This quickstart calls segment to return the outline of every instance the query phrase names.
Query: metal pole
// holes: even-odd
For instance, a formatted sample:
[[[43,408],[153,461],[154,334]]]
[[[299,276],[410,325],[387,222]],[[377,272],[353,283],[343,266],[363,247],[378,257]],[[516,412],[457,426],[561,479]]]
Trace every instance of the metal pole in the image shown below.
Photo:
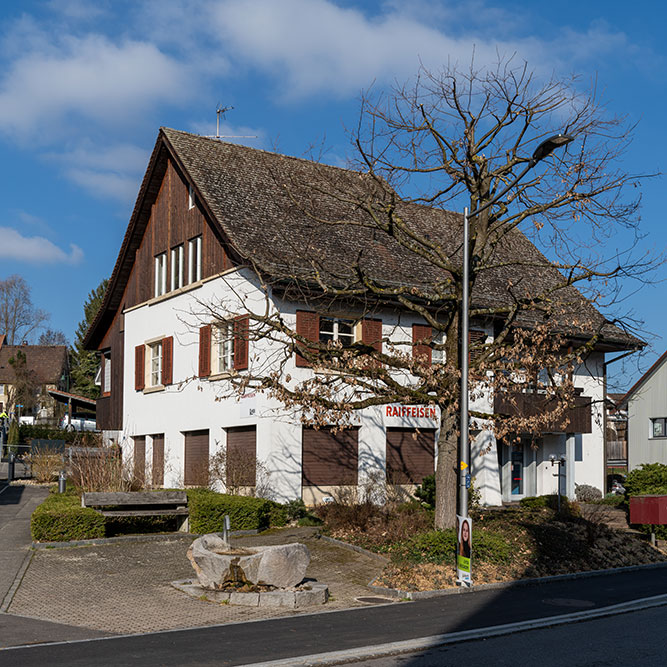
[[[469,229],[468,210],[467,206],[464,210],[463,248],[463,276],[461,312],[461,379],[460,402],[459,483],[459,511],[461,516],[468,516],[468,490],[466,484],[466,475],[469,471],[469,428],[468,395],[469,327]]]

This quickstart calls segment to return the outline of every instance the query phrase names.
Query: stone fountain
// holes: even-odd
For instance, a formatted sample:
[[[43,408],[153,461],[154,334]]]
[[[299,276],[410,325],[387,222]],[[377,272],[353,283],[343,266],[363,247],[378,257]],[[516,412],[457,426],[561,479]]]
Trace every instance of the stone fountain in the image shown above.
[[[305,545],[298,543],[279,545],[236,548],[218,534],[212,533],[197,538],[186,552],[197,576],[197,583],[191,581],[173,582],[174,586],[187,593],[202,599],[241,605],[297,608],[325,603],[328,598],[328,586],[311,581],[304,581],[306,570],[310,561],[310,553]]]

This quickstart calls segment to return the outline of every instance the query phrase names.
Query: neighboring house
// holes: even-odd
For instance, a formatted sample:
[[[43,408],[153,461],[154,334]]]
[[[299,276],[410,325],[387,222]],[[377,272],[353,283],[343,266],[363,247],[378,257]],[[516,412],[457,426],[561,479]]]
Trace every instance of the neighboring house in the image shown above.
[[[0,407],[8,412],[24,416],[32,416],[35,423],[56,424],[61,416],[62,410],[48,391],[67,389],[69,384],[68,350],[66,346],[32,345],[4,345],[4,336],[0,336]]]
[[[385,405],[354,414],[352,427],[338,433],[306,426],[274,400],[260,393],[221,399],[219,390],[231,373],[245,373],[250,365],[270,360],[268,342],[247,340],[243,305],[259,309],[265,302],[255,273],[247,268],[250,260],[268,274],[280,267],[296,244],[307,244],[312,256],[345,264],[345,253],[359,250],[351,229],[334,238],[321,238],[311,220],[304,220],[273,177],[276,173],[307,183],[319,172],[336,168],[161,128],[101,307],[85,338],[85,347],[101,353],[101,396],[97,402],[97,420],[107,442],[117,442],[134,460],[135,470],[158,486],[193,485],[203,481],[211,454],[226,450],[228,463],[248,458],[270,473],[271,490],[278,500],[303,498],[308,504],[379,477],[414,484],[433,472],[439,421],[438,409],[425,406]],[[566,456],[564,492],[573,495],[575,481],[605,488],[604,415],[605,352],[637,348],[643,344],[608,322],[582,298],[579,307],[596,316],[602,336],[596,348],[573,373],[580,395],[571,411],[568,433],[555,426],[534,443],[525,438],[513,447],[498,446],[491,431],[477,430],[470,464],[484,503],[493,504],[556,491],[555,469],[549,457]],[[303,307],[296,295],[276,294],[271,300],[289,325],[313,340],[361,340],[372,345],[381,338],[399,335],[416,342],[423,340],[424,324],[417,316],[386,308],[354,325],[341,314],[323,316]],[[393,249],[373,240],[377,248],[371,268],[393,279],[399,275],[418,280],[420,268]],[[456,215],[421,207],[418,212],[435,231],[461,223]],[[485,413],[516,409],[487,395],[476,397],[471,407]],[[222,323],[204,306],[220,300],[240,316]],[[542,410],[540,394],[524,393],[518,408],[526,412]],[[305,377],[313,371],[295,354],[288,369],[292,377]],[[477,339],[493,340],[493,322],[472,322]],[[515,236],[521,253],[539,254],[524,236]],[[338,169],[335,177],[351,180],[359,175]],[[254,468],[241,485],[255,485]]]
[[[644,463],[660,463],[667,464],[667,352],[665,352],[648,370],[623,397],[618,404],[627,412],[628,470],[631,471]]]

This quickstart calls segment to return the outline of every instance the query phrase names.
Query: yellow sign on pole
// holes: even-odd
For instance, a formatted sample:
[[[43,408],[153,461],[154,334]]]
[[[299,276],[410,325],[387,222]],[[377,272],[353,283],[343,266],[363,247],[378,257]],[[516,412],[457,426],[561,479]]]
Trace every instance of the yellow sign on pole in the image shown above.
[[[468,464],[463,461],[461,461],[460,464],[460,468],[461,470],[465,470],[468,466]]]

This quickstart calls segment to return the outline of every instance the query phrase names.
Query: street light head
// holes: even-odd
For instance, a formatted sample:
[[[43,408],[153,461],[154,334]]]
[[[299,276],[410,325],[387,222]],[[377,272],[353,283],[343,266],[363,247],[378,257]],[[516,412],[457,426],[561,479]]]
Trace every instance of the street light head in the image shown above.
[[[573,141],[573,137],[565,134],[558,134],[550,137],[538,145],[533,154],[532,159],[532,163],[535,164],[543,159],[553,152],[557,148],[559,148]]]

